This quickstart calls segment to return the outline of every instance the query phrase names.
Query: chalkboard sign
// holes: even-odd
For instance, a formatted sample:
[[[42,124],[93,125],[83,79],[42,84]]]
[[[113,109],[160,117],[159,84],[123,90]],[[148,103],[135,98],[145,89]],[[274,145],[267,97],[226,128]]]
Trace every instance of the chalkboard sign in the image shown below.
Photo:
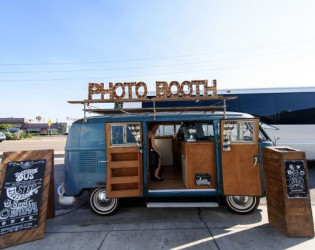
[[[210,186],[211,184],[211,178],[210,174],[204,173],[196,173],[195,176],[195,184],[198,186]]]
[[[0,248],[3,248],[43,238],[45,234],[45,226],[46,218],[53,218],[54,214],[54,188],[53,167],[54,163],[53,158],[54,154],[53,150],[48,149],[46,150],[39,150],[12,152],[4,152],[2,162],[0,166]]]
[[[3,183],[3,187],[0,199],[0,235],[32,228],[38,226],[39,208],[40,206],[46,160],[42,160],[31,161],[9,162],[7,165],[7,169]]]
[[[308,192],[306,178],[306,174],[305,165],[303,160],[289,160],[285,161],[285,172],[287,191],[288,198],[307,198],[308,196]]]

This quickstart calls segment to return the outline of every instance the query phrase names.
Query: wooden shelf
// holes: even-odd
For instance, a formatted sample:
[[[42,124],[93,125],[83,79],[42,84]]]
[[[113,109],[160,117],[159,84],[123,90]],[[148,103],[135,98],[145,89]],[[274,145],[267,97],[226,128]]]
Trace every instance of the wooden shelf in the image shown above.
[[[112,169],[125,168],[130,168],[139,167],[139,161],[112,161],[111,163],[111,167]]]

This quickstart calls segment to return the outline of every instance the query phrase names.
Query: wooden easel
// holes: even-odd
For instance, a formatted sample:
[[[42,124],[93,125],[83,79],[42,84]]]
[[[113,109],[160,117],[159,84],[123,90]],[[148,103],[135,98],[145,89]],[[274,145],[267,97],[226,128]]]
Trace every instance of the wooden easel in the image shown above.
[[[55,217],[54,184],[54,150],[36,150],[34,151],[8,152],[3,152],[3,159],[2,163],[0,167],[0,197],[4,190],[3,186],[5,181],[6,172],[8,167],[8,164],[14,162],[19,162],[34,161],[45,160],[44,176],[42,180],[42,188],[40,205],[38,207],[38,225],[35,227],[5,234],[0,234],[0,248],[3,248],[16,245],[27,242],[43,238],[45,230],[45,223],[46,219],[53,218]],[[0,204],[0,209],[2,208],[2,204]]]

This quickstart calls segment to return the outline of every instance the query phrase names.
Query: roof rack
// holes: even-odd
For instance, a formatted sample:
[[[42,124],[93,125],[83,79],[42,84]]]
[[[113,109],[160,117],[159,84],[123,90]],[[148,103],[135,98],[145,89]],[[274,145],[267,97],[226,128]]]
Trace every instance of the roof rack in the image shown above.
[[[224,108],[223,105],[221,106],[208,106],[188,107],[175,107],[155,108],[135,108],[115,109],[85,109],[85,112],[91,113],[104,114],[102,115],[109,114],[122,114],[122,113],[126,114],[139,113],[150,113],[155,112],[153,113],[164,112],[174,112],[179,111],[177,112],[194,111],[206,111],[204,112],[211,111],[215,111],[220,110]]]
[[[175,99],[167,98],[151,98],[131,100],[129,99],[105,100],[103,99],[85,100],[79,101],[67,101],[71,104],[84,104],[83,112],[84,110],[84,119],[86,122],[86,113],[92,113],[104,115],[107,114],[122,114],[145,113],[154,113],[154,118],[156,113],[161,112],[171,112],[200,111],[223,111],[225,118],[226,116],[226,101],[229,100],[236,99],[236,96],[222,97],[224,96],[210,96],[206,97],[195,97],[183,98],[185,97]],[[223,102],[223,105],[204,106],[182,107],[166,107],[164,108],[156,107],[155,102],[186,101],[206,101],[218,101]],[[102,103],[123,103],[125,102],[153,102],[153,108],[127,108],[109,109],[105,109],[95,108],[89,104]]]

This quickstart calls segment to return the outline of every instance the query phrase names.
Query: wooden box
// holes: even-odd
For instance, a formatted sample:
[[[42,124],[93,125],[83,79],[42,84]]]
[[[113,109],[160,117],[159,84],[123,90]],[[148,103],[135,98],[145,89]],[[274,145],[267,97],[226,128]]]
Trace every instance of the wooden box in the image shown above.
[[[311,207],[308,178],[308,173],[305,156],[305,152],[286,147],[265,147],[263,150],[263,157],[265,180],[267,202],[268,216],[270,224],[289,237],[314,237],[314,227]]]
[[[215,151],[215,146],[213,142],[205,141],[200,141],[196,142],[182,142],[182,172],[183,180],[187,189],[212,189],[217,187],[216,179],[216,174]]]

